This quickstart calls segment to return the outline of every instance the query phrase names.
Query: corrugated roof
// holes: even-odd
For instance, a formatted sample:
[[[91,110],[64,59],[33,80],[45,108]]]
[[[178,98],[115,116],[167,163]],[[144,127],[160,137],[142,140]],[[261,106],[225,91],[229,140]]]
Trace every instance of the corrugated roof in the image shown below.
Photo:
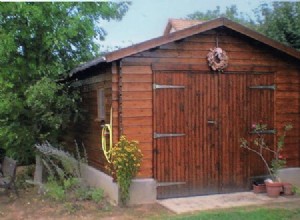
[[[70,77],[74,74],[96,65],[100,63],[107,62],[112,62],[126,57],[149,49],[161,46],[161,45],[176,41],[197,34],[220,27],[225,27],[235,31],[244,35],[250,38],[265,44],[275,49],[285,53],[295,58],[300,60],[300,52],[293,48],[287,46],[271,39],[263,35],[244,26],[230,20],[226,18],[219,18],[209,21],[200,23],[184,29],[156,38],[125,48],[109,53],[104,56],[97,58],[86,63],[74,69],[70,73]]]

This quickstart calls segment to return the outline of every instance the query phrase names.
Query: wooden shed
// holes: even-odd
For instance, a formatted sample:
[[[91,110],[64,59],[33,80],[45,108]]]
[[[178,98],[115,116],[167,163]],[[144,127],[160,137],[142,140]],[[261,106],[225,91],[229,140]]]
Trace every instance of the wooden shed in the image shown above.
[[[116,143],[122,133],[129,138],[139,141],[144,157],[138,179],[149,178],[157,181],[157,197],[162,198],[232,192],[249,190],[250,177],[266,174],[266,169],[261,160],[254,154],[240,147],[240,137],[252,138],[251,125],[260,121],[268,125],[269,131],[268,138],[271,143],[276,143],[278,131],[286,123],[291,122],[294,128],[288,133],[283,155],[287,160],[287,167],[300,167],[300,52],[281,44],[224,17],[210,21],[193,24],[189,27],[170,33],[166,30],[163,36],[110,53],[79,66],[70,73],[70,77],[75,80],[74,84],[81,87],[84,107],[87,111],[87,120],[78,127],[78,137],[86,146],[90,165],[104,172],[106,163],[101,147],[100,136],[101,130],[100,121],[109,122],[111,106],[113,123],[113,139]],[[228,66],[222,71],[213,71],[207,62],[207,54],[215,47],[222,48],[228,56]]]

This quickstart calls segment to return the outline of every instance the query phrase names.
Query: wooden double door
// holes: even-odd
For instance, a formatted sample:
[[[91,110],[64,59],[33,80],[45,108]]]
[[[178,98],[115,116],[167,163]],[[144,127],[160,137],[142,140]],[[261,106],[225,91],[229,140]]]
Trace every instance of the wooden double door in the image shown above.
[[[268,129],[273,129],[274,115],[274,73],[239,73],[213,74],[209,72],[172,72],[156,71],[154,76],[154,176],[158,183],[158,198],[163,198],[233,192],[248,190],[250,177],[266,173],[266,169],[258,156],[240,147],[240,138],[253,138],[251,124],[261,122],[268,124]],[[268,140],[271,145],[275,135],[269,134]]]

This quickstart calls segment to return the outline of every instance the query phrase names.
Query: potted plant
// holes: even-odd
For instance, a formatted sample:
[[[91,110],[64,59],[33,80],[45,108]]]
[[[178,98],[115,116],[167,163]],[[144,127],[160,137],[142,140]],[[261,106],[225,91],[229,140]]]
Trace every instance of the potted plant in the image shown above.
[[[266,124],[260,123],[256,123],[252,125],[253,132],[250,133],[254,133],[256,136],[253,141],[248,141],[244,138],[241,138],[241,142],[240,147],[244,148],[258,155],[266,166],[271,178],[265,181],[267,193],[270,197],[278,197],[280,193],[283,189],[283,185],[280,181],[277,175],[278,174],[278,170],[285,166],[286,161],[283,157],[282,152],[284,146],[284,142],[286,134],[286,132],[293,128],[290,124],[284,126],[282,134],[278,137],[278,141],[276,146],[272,147],[268,146],[265,138],[265,134],[269,133]],[[270,165],[264,156],[264,152],[270,152],[274,155]]]
[[[257,194],[258,193],[266,193],[266,186],[264,182],[264,181],[266,178],[266,176],[257,176],[250,178],[253,190],[253,192]]]
[[[285,182],[283,184],[283,191],[284,195],[289,196],[294,194],[294,192],[293,185],[289,183]]]

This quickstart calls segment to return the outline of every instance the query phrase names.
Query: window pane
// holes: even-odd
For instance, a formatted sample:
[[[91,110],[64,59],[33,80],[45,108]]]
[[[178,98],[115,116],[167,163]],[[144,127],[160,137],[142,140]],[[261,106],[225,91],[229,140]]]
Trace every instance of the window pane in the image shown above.
[[[102,120],[105,120],[105,98],[104,89],[99,89],[98,92],[98,118]]]

